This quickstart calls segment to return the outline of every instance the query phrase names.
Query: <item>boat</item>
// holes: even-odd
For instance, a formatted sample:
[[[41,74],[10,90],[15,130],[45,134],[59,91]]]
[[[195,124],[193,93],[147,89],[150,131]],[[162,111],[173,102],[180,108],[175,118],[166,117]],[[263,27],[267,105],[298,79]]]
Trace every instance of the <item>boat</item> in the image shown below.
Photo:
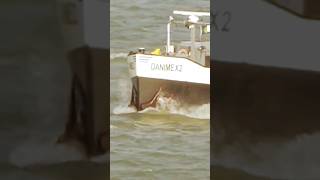
[[[97,0],[57,0],[57,9],[58,21],[61,29],[61,33],[64,42],[63,46],[65,57],[68,62],[66,64],[70,69],[70,84],[68,84],[69,89],[66,90],[69,105],[67,110],[68,114],[65,120],[66,121],[64,131],[57,139],[57,143],[65,144],[69,144],[74,141],[80,142],[84,146],[88,157],[98,156],[106,153],[110,147],[110,142],[107,140],[109,136],[109,123],[108,103],[103,97],[109,97],[109,89],[106,83],[108,80],[108,68],[109,47],[107,39],[109,38],[107,33],[109,28],[107,24],[108,6],[107,1]]]
[[[153,51],[148,51],[144,48],[139,48],[136,52],[130,51],[127,58],[129,73],[132,84],[132,90],[130,106],[134,106],[139,111],[149,107],[155,107],[160,96],[168,97],[177,100],[180,104],[187,105],[198,105],[205,104],[210,102],[210,27],[209,12],[180,11],[174,10],[172,16],[169,16],[169,20],[167,24],[167,33],[166,44],[163,53],[160,48]],[[174,42],[171,38],[172,25],[186,27],[190,34],[190,41],[186,41]]]

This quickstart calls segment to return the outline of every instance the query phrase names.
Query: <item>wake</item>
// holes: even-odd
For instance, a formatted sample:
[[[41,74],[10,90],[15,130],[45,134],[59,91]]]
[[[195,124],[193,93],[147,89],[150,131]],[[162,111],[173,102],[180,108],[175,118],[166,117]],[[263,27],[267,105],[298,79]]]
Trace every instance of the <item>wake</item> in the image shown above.
[[[155,109],[154,107],[150,107],[138,112],[135,107],[130,106],[126,105],[119,105],[114,108],[112,112],[112,113],[117,115],[135,113],[149,113],[172,114],[181,115],[192,118],[199,119],[210,119],[210,103],[206,104],[198,105],[184,105],[177,100],[171,98],[160,96],[158,100]]]

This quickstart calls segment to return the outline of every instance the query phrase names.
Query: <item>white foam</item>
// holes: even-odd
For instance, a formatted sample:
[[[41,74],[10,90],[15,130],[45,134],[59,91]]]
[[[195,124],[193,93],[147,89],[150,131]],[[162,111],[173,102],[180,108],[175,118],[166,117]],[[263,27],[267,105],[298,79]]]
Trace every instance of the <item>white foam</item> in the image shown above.
[[[172,114],[176,114],[185,116],[198,119],[210,119],[210,103],[196,106],[197,105],[189,106],[184,106],[177,101],[177,100],[160,96],[157,103],[156,107],[150,107],[138,112],[139,113],[155,113]],[[126,114],[133,113],[137,112],[136,108],[131,106],[127,106],[128,102],[123,102],[126,104],[124,105],[122,104],[118,105],[112,110],[113,114]]]
[[[174,114],[184,115],[192,118],[203,119],[210,119],[210,103],[206,104],[198,105],[189,105],[187,106],[182,104],[178,101],[174,99],[165,97],[159,97],[156,108],[160,111],[164,111],[169,113]]]
[[[13,150],[9,157],[9,162],[19,167],[23,167],[35,165],[44,165],[61,163],[71,161],[75,161],[86,160],[85,152],[83,146],[79,144],[57,144],[53,141],[49,140],[31,139],[26,141],[17,147]]]
[[[116,106],[113,110],[112,113],[117,115],[122,114],[127,114],[135,112],[137,112],[136,108],[131,106],[125,105],[120,105]]]
[[[165,97],[161,94],[157,103],[156,108],[148,108],[144,110],[139,112],[140,113],[160,112],[162,113],[177,114],[199,119],[210,119],[210,103],[199,105],[188,106],[181,103],[177,100],[170,98]],[[137,112],[136,108],[128,105],[130,101],[131,97],[131,91],[132,85],[129,77],[121,77],[123,78],[116,79],[111,81],[112,88],[111,91],[112,96],[111,99],[115,99],[111,101],[111,112],[116,115],[133,113]],[[124,53],[120,53],[119,56],[122,54]]]
[[[225,148],[223,153],[215,156],[212,163],[231,168],[236,168],[241,169],[251,174],[278,179],[320,179],[320,158],[319,154],[320,150],[320,143],[319,145],[320,133],[310,135],[302,135],[295,139],[284,143],[262,143],[250,146],[248,145],[233,145]],[[242,146],[246,146],[246,148],[242,148]]]
[[[114,87],[112,90],[113,97],[117,98],[116,102],[112,102],[112,113],[117,115],[122,114],[126,114],[130,113],[137,112],[136,108],[132,106],[128,106],[131,98],[131,82],[128,80],[130,79],[118,79],[111,84],[115,86]]]
[[[128,53],[111,53],[110,55],[110,59],[122,58],[126,58],[128,55]]]
[[[42,165],[58,164],[60,163],[76,161],[89,161],[101,164],[105,164],[109,159],[109,155],[105,154],[88,158],[86,155],[83,145],[78,142],[75,142],[63,144],[57,144],[53,141],[43,141],[39,139],[30,139],[17,147],[10,155],[9,162],[18,167],[25,167],[37,165],[37,166]]]

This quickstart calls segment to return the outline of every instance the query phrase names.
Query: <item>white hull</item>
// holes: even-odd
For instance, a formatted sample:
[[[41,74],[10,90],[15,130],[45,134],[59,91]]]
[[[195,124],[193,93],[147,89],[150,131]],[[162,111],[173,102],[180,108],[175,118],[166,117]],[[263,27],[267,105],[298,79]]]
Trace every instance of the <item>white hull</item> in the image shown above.
[[[129,55],[128,59],[129,69],[130,78],[137,77],[152,78],[157,79],[179,81],[184,82],[204,84],[210,85],[210,67],[205,67],[190,60],[185,58],[175,57],[160,56],[140,54]]]

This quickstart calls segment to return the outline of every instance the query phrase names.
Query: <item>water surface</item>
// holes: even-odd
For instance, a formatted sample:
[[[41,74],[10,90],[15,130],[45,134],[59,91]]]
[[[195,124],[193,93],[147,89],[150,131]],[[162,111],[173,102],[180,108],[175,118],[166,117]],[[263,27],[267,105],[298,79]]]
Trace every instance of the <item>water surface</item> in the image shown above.
[[[139,180],[148,179],[179,179],[183,180],[192,179],[209,179],[210,167],[210,103],[195,107],[189,107],[181,108],[180,103],[170,99],[161,98],[157,108],[150,108],[142,112],[136,112],[134,108],[129,108],[128,105],[130,101],[131,87],[126,61],[126,56],[129,51],[144,47],[149,51],[158,48],[164,49],[166,37],[166,23],[173,10],[209,11],[209,6],[210,2],[206,0],[194,1],[188,0],[183,2],[175,0],[156,1],[154,0],[149,1],[141,0],[130,1],[120,0],[111,0],[110,14],[111,20],[111,40],[110,44],[111,48],[111,69],[110,73],[111,93],[110,95],[111,101],[110,113],[111,127],[111,179],[135,179]]]

